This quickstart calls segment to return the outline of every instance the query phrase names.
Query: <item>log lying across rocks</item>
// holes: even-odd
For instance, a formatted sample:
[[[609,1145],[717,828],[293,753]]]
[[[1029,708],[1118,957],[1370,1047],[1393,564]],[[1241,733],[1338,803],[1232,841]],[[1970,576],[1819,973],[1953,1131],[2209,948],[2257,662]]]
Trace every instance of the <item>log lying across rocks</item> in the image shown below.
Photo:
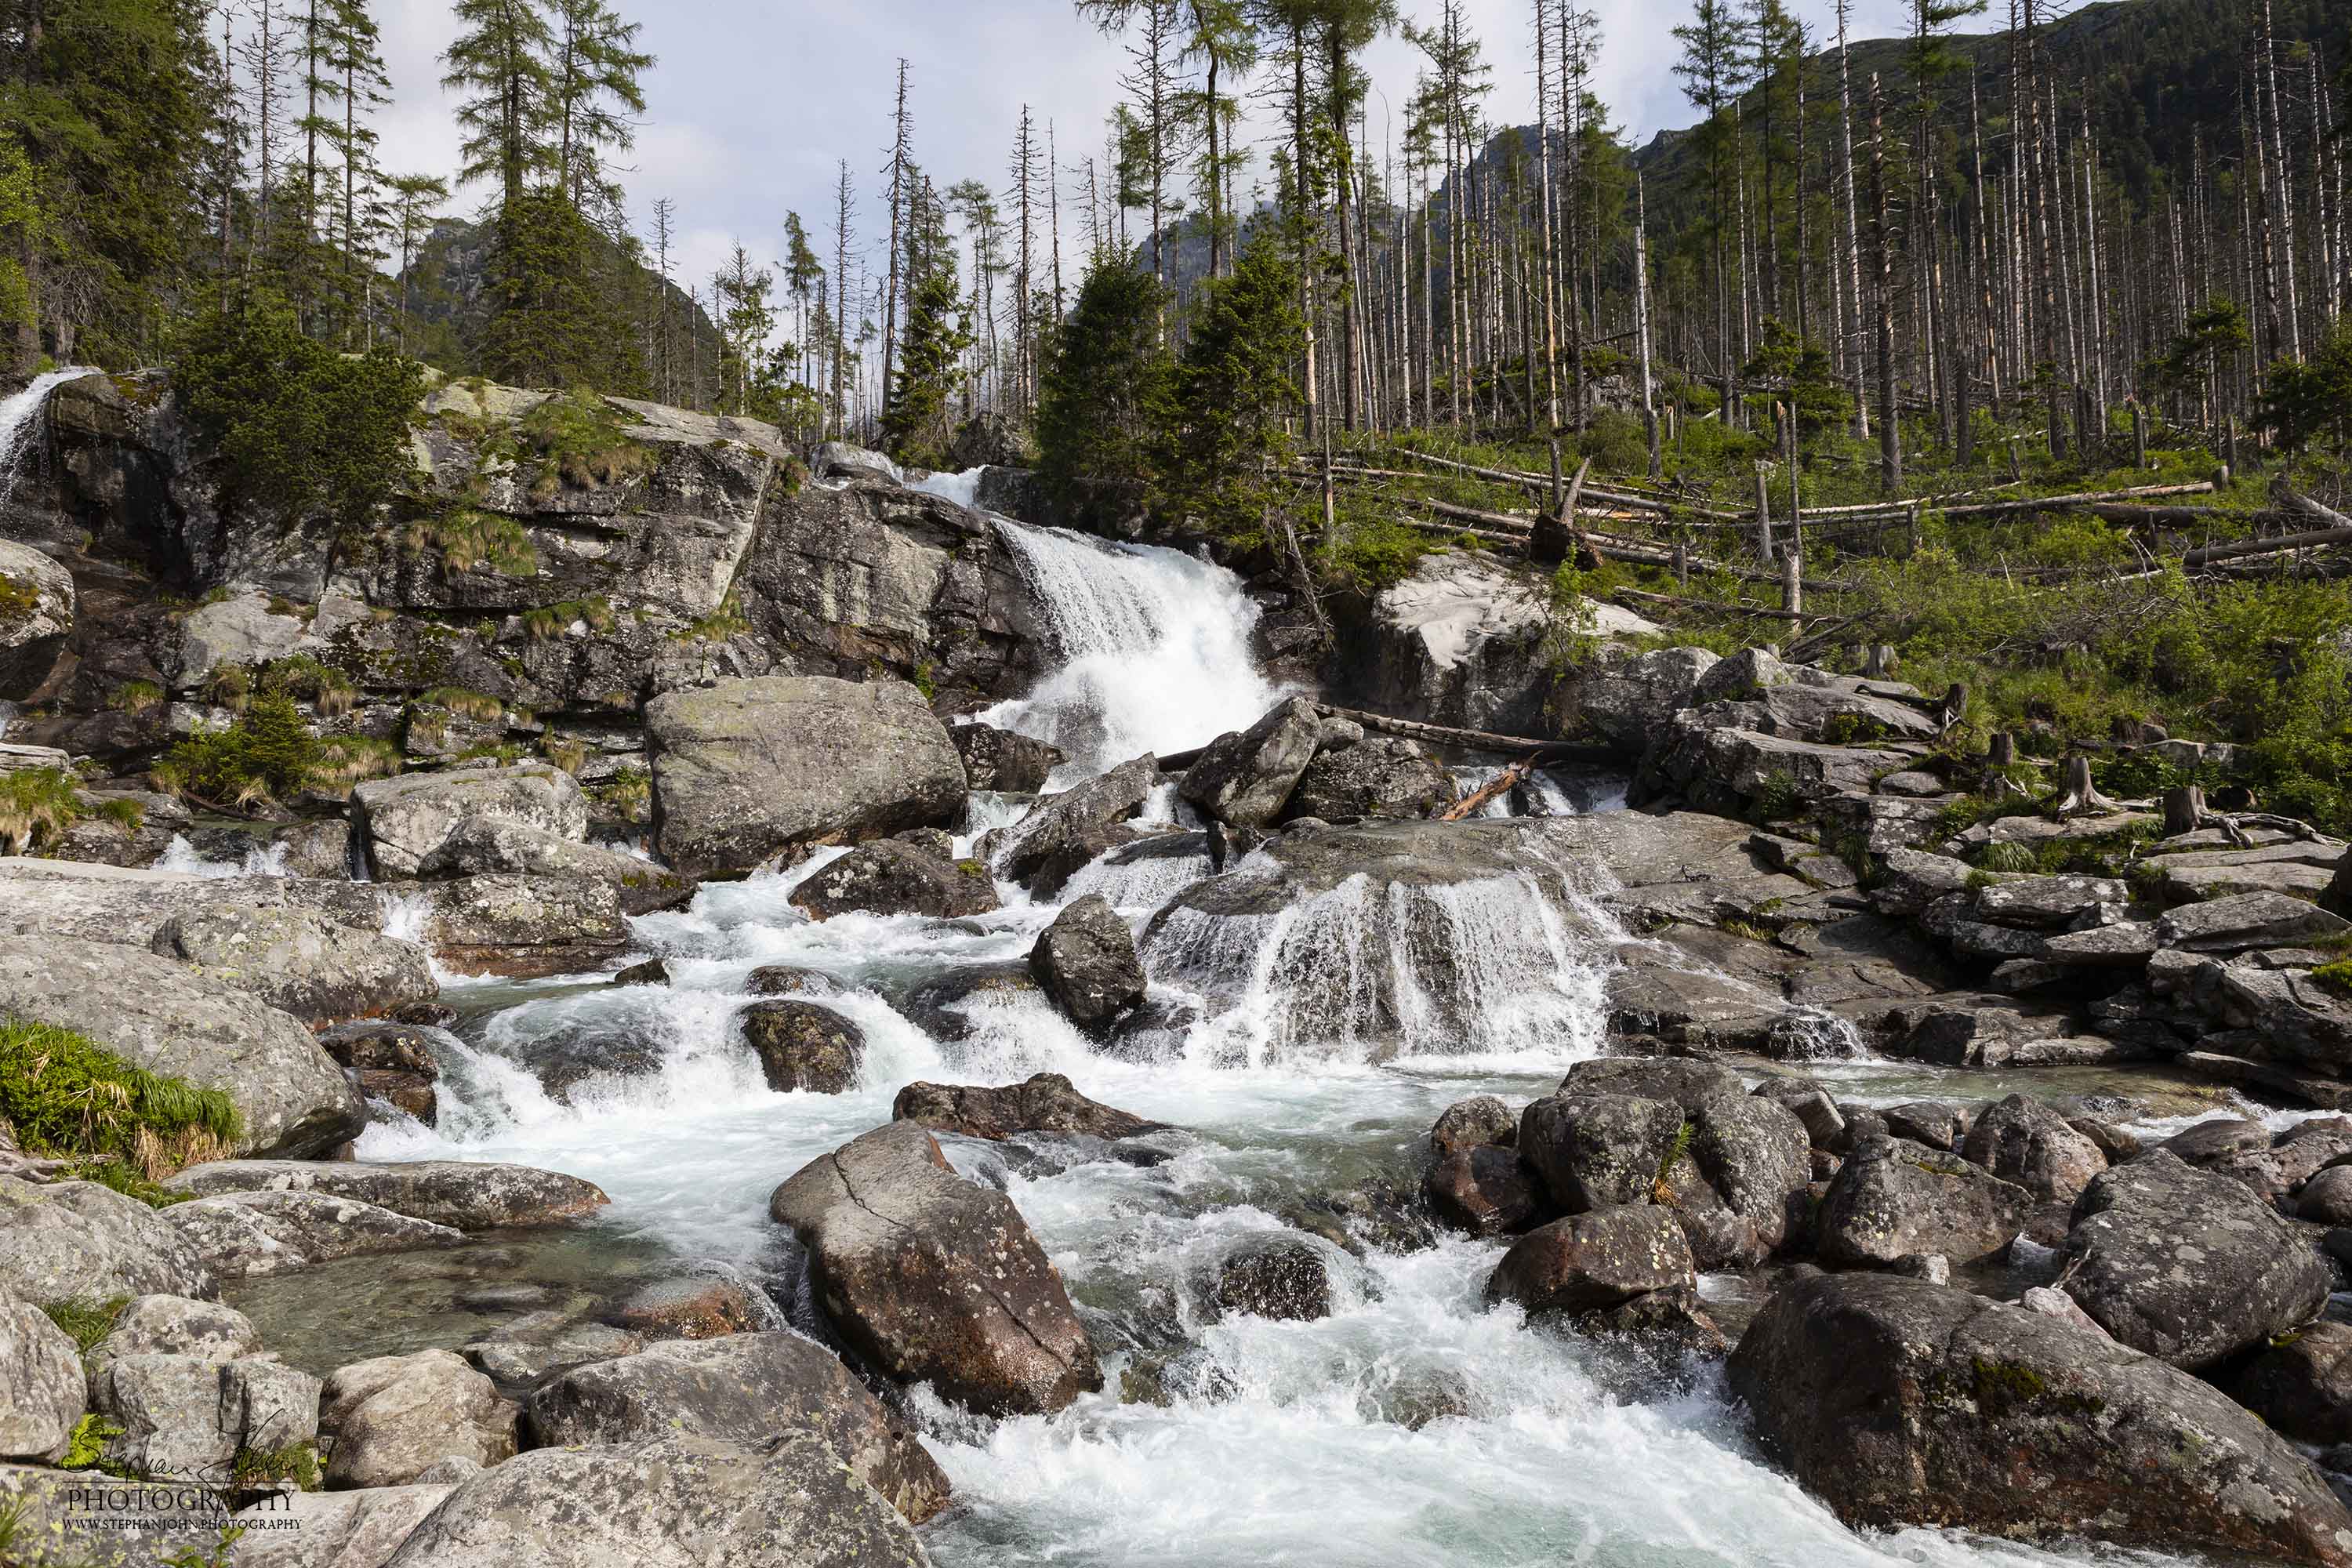
[[[1317,710],[1324,717],[1350,720],[1372,731],[1448,749],[1531,755],[1537,763],[1577,762],[1607,764],[1622,761],[1618,752],[1607,747],[1433,725],[1367,711],[1319,704]]]

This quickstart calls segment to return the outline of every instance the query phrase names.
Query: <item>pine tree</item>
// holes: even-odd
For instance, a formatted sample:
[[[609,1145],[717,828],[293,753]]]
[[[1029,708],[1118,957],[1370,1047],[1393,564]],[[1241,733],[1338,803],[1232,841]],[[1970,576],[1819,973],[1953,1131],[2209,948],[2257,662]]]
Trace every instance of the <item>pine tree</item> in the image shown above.
[[[750,412],[751,390],[761,352],[775,325],[775,312],[771,303],[774,280],[772,271],[754,267],[743,244],[735,242],[726,265],[713,279],[713,293],[725,347],[720,374],[723,398],[725,384],[731,375],[735,387],[735,411],[740,416]]]
[[[1717,353],[1720,370],[1723,417],[1727,424],[1736,422],[1733,338],[1731,326],[1730,270],[1724,247],[1731,224],[1735,167],[1741,149],[1729,111],[1742,86],[1743,30],[1727,0],[1696,0],[1693,20],[1672,30],[1685,50],[1672,69],[1684,83],[1686,99],[1706,117],[1696,132],[1707,166],[1710,209],[1709,229],[1717,307]]]
[[[1291,374],[1304,353],[1306,324],[1297,306],[1296,276],[1278,239],[1264,233],[1245,247],[1229,276],[1204,284],[1174,381],[1172,415],[1163,437],[1160,468],[1171,512],[1232,539],[1255,536],[1263,528],[1272,498],[1268,469],[1286,450],[1286,417],[1299,396]]]
[[[394,177],[389,184],[394,197],[394,226],[399,251],[400,318],[396,346],[403,354],[409,352],[411,287],[416,250],[436,221],[431,209],[450,198],[447,182],[430,174],[414,174]]]
[[[919,178],[909,205],[908,261],[909,282],[902,351],[881,424],[887,449],[900,461],[925,468],[942,468],[951,430],[950,401],[961,358],[971,339],[960,315],[961,293],[953,247],[947,231],[945,208],[928,181]]]
[[[635,121],[629,117],[645,113],[646,104],[638,79],[656,63],[655,57],[634,47],[642,25],[623,22],[604,0],[547,0],[552,11],[545,70],[557,176],[575,205],[587,214],[618,205],[619,191],[604,174],[604,154],[608,151],[625,151],[635,143]]]
[[[552,83],[547,61],[554,47],[554,37],[539,0],[457,0],[453,9],[463,31],[444,55],[444,88],[469,95],[460,105],[457,121],[467,135],[461,148],[461,181],[488,176],[498,181],[502,203],[510,205],[523,197],[527,177],[548,170],[553,160],[551,143]]]
[[[1163,289],[1134,256],[1106,256],[1087,275],[1055,342],[1043,378],[1035,420],[1041,478],[1066,504],[1075,504],[1095,484],[1142,489],[1155,478],[1156,442],[1172,416],[1173,364],[1160,336]]]

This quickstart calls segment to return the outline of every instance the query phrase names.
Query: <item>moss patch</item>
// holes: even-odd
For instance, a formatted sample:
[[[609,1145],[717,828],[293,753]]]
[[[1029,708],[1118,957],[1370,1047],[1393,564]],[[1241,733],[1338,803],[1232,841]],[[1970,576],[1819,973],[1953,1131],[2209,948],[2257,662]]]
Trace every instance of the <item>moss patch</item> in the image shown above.
[[[0,848],[13,854],[24,854],[53,846],[84,812],[73,777],[60,768],[23,769],[0,775]]]
[[[224,1091],[196,1088],[177,1078],[149,1073],[74,1032],[36,1021],[0,1016],[0,1113],[12,1126],[26,1151],[80,1161],[77,1173],[127,1191],[157,1181],[187,1164],[224,1154],[238,1135],[239,1121],[234,1103]]]

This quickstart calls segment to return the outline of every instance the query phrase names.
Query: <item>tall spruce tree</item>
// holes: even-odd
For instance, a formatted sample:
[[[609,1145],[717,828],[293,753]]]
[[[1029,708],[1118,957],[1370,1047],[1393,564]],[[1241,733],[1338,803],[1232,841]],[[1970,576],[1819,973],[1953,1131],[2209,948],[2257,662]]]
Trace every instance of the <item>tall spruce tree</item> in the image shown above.
[[[1136,256],[1106,254],[1088,272],[1056,338],[1045,370],[1034,422],[1042,479],[1065,505],[1077,505],[1091,488],[1101,483],[1141,491],[1155,477],[1156,441],[1174,414],[1171,402],[1175,367],[1160,333],[1164,290]]]
[[[1163,437],[1160,463],[1164,498],[1171,511],[1228,538],[1255,538],[1263,528],[1273,496],[1269,468],[1288,448],[1286,421],[1299,395],[1292,374],[1305,350],[1306,323],[1298,309],[1294,267],[1276,236],[1264,232],[1244,248],[1229,276],[1204,284],[1174,380],[1172,414]]]
[[[912,187],[908,217],[910,242],[907,248],[908,287],[903,339],[881,424],[887,449],[900,461],[931,468],[944,466],[952,426],[951,401],[962,356],[971,339],[961,314],[961,300],[954,248],[948,232],[945,207],[929,181],[912,171]]]

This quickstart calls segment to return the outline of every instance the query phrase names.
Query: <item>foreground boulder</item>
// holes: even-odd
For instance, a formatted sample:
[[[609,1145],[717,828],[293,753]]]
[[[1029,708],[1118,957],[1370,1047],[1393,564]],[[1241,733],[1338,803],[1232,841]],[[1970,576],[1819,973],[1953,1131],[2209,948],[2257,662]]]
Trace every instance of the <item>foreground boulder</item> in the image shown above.
[[[1069,903],[1038,938],[1029,954],[1029,968],[1045,993],[1081,1030],[1098,1034],[1135,1010],[1143,1001],[1147,982],[1129,924],[1101,896],[1089,894]]]
[[[1899,1276],[1844,1275],[1800,1279],[1779,1291],[1749,1327],[1727,1365],[1731,1388],[1748,1404],[1762,1440],[1848,1523],[1859,1528],[1948,1527],[2021,1539],[2079,1536],[2155,1551],[2238,1553],[2269,1562],[2342,1567],[2352,1563],[2352,1518],[2309,1464],[2273,1432],[2211,1387],[2156,1360],[2053,1318]]]
[[[417,874],[427,880],[499,874],[598,882],[610,885],[625,913],[635,917],[681,907],[692,900],[695,884],[672,871],[625,851],[583,842],[504,816],[468,815],[425,858]]]
[[[0,699],[22,700],[34,694],[74,626],[76,597],[72,575],[63,565],[43,552],[13,541],[0,539]]]
[[[1234,826],[1261,828],[1274,824],[1316,753],[1323,722],[1313,701],[1295,697],[1281,703],[1244,731],[1223,735],[1210,743],[1184,774],[1179,795],[1207,817]]]
[[[1366,738],[1344,746],[1325,745],[1317,752],[1280,812],[1284,822],[1305,817],[1338,822],[1370,817],[1416,818],[1435,816],[1453,804],[1454,790],[1451,773],[1413,742],[1395,737]]]
[[[610,1202],[600,1187],[579,1178],[518,1164],[446,1161],[400,1163],[255,1161],[214,1162],[191,1167],[164,1182],[171,1191],[205,1197],[232,1193],[269,1191],[311,1193],[364,1203],[416,1220],[467,1231],[551,1224],[588,1215]]]
[[[1985,1110],[1969,1130],[1962,1151],[1966,1158],[2004,1179],[2023,1186],[2042,1201],[2073,1202],[2095,1175],[2106,1168],[2106,1158],[2095,1142],[2071,1126],[2058,1112],[2022,1095],[2013,1095]]]
[[[37,1308],[0,1282],[0,1458],[54,1462],[62,1457],[84,1412],[86,1396],[84,1375],[75,1343]]]
[[[208,1299],[217,1291],[215,1269],[197,1246],[154,1208],[93,1182],[71,1181],[39,1184],[0,1174],[0,1284],[37,1307],[86,1299],[102,1300],[154,1294]]]
[[[421,939],[445,966],[464,974],[530,979],[604,969],[628,951],[630,937],[618,889],[607,880],[571,877],[496,873],[425,884],[417,892],[426,906]]]
[[[488,1379],[449,1351],[425,1351],[412,1355],[373,1358],[342,1367],[326,1381],[320,1407],[319,1429],[333,1438],[325,1472],[329,1485],[341,1489],[406,1485],[438,1463],[454,1457],[486,1466],[496,1465],[515,1454],[516,1407],[499,1396]]]
[[[791,897],[793,906],[819,921],[844,913],[912,914],[940,918],[959,918],[988,913],[1000,906],[993,882],[978,861],[955,862],[902,841],[885,840],[860,846],[800,883]]]
[[[457,1229],[410,1217],[354,1199],[300,1190],[246,1190],[175,1204],[161,1212],[165,1224],[187,1238],[224,1280],[286,1273],[341,1258],[461,1245],[466,1237]]]
[[[533,1390],[526,1417],[536,1447],[640,1442],[672,1431],[760,1446],[788,1433],[809,1430],[826,1441],[860,1481],[873,1488],[911,1523],[920,1524],[947,1505],[950,1482],[916,1436],[830,1353],[808,1340],[783,1331],[664,1343],[637,1353],[572,1368]]]
[[[817,1004],[794,1000],[763,1000],[750,1005],[742,1014],[746,1038],[759,1058],[769,1087],[778,1092],[844,1093],[856,1087],[865,1054],[865,1036],[856,1024],[834,1009]]]
[[[864,841],[913,827],[956,826],[969,798],[962,763],[941,724],[912,686],[893,680],[855,683],[819,677],[769,677],[665,694],[646,706],[645,714],[652,756],[656,829],[663,858],[690,879],[739,874],[822,844]]]
[[[1009,1198],[954,1174],[929,1131],[903,1121],[869,1132],[812,1163],[775,1190],[770,1212],[806,1246],[815,1298],[837,1331],[875,1368],[900,1384],[931,1382],[942,1396],[986,1414],[1051,1413],[1102,1384],[1096,1356],[1058,1275]]]
[[[2315,1247],[2244,1184],[2225,1175],[2195,1170],[2168,1150],[2159,1149],[2094,1179],[2076,1204],[2063,1252],[2063,1289],[2117,1342],[2194,1372],[2295,1329],[2317,1316],[2330,1294],[2331,1273]]]
[[[759,1447],[713,1437],[672,1433],[634,1444],[535,1450],[465,1480],[415,1528],[387,1562],[386,1568],[576,1568],[625,1563],[635,1568],[924,1568],[929,1560],[908,1525],[875,1490],[860,1482],[826,1442],[811,1432],[795,1432]]]
[[[351,1491],[284,1493],[250,1506],[237,1519],[249,1531],[236,1543],[234,1568],[379,1568],[454,1489],[448,1484],[421,1484]]]
[[[1969,1263],[2003,1250],[2017,1237],[2033,1209],[2032,1194],[1957,1155],[1900,1139],[1876,1134],[1859,1139],[1832,1182],[1817,1219],[1816,1247],[1822,1262],[1835,1266],[1888,1268],[1907,1256],[1942,1255],[1954,1263]]]
[[[1583,1312],[1615,1308],[1652,1292],[1696,1285],[1692,1250],[1672,1210],[1643,1203],[1609,1207],[1552,1222],[1519,1238],[1496,1267],[1485,1288],[1487,1301],[1512,1300],[1530,1311]]]
[[[426,866],[461,829],[475,822],[509,823],[575,843],[586,837],[588,819],[586,800],[573,776],[550,763],[532,763],[496,768],[461,768],[445,772],[414,773],[361,784],[352,793],[352,828],[377,880],[404,880],[430,874],[451,875],[448,869],[427,872]]]
[[[339,1068],[298,1019],[236,988],[153,953],[127,945],[62,939],[0,939],[0,1012],[74,1030],[146,1071],[226,1093],[237,1111],[239,1126],[231,1153],[296,1157],[318,1156],[358,1134],[365,1125],[364,1103]]]
[[[2310,1325],[2252,1358],[2219,1381],[2224,1391],[2281,1433],[2302,1441],[2330,1446],[2352,1441],[2352,1325],[2325,1321]]]
[[[340,1022],[380,1014],[440,994],[425,951],[413,942],[345,925],[300,908],[256,904],[227,904],[174,916],[163,926],[150,944],[154,952],[187,964],[209,979],[254,994],[268,1005],[311,1024]]]
[[[893,1102],[893,1121],[915,1122],[932,1130],[998,1142],[1022,1133],[1056,1133],[1115,1140],[1167,1130],[1167,1124],[1152,1121],[1093,1100],[1078,1092],[1066,1076],[1040,1073],[1021,1083],[994,1088],[917,1082],[903,1087]]]

